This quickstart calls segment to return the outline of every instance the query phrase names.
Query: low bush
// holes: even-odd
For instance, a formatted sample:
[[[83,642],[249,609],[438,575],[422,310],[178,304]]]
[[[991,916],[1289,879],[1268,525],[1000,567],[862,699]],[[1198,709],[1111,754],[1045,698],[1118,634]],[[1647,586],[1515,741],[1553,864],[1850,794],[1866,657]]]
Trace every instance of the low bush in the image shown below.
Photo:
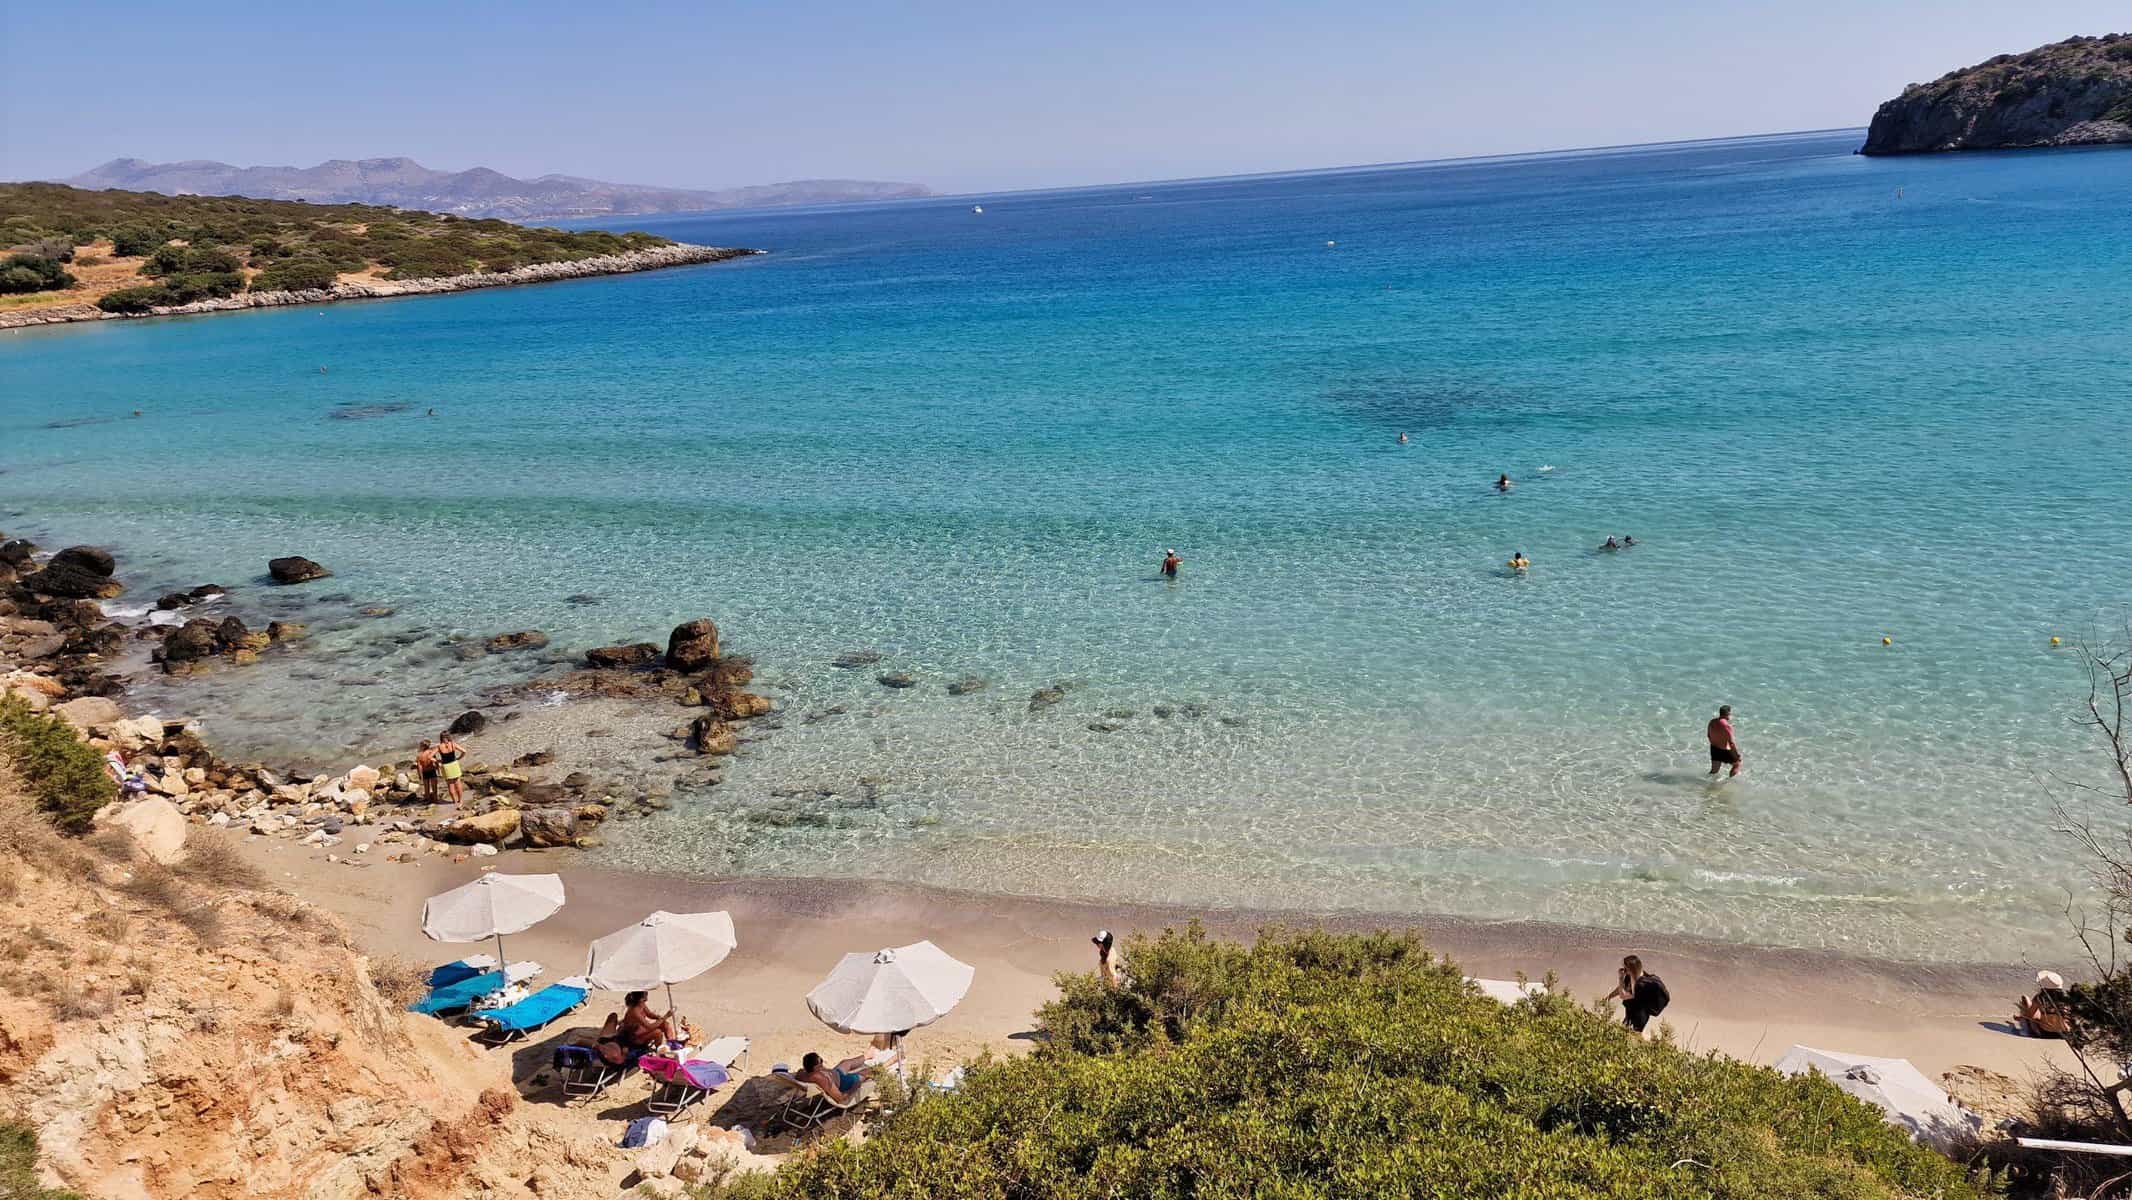
[[[1127,948],[1128,987],[1108,990],[1089,976],[1060,976],[1062,997],[1038,1014],[1043,1043],[1028,1057],[971,1070],[955,1093],[926,1097],[883,1120],[859,1146],[837,1140],[790,1159],[777,1174],[731,1180],[715,1194],[766,1200],[920,1196],[944,1200],[1079,1200],[1097,1197],[1609,1197],[1617,1200],[1980,1197],[1959,1166],[1919,1146],[1831,1084],[1640,1039],[1558,995],[1507,1007],[1481,995],[1410,935],[1268,931],[1251,947],[1217,942],[1189,929]]]
[[[205,274],[224,274],[237,271],[240,264],[236,256],[220,246],[165,244],[155,250],[140,268],[141,274],[155,278]]]
[[[186,879],[211,887],[227,889],[250,889],[262,886],[263,879],[259,871],[228,841],[216,836],[204,834],[188,839],[185,852],[176,864],[175,871]]]
[[[38,1139],[34,1128],[16,1121],[0,1121],[0,1196],[12,1200],[81,1200],[80,1195],[74,1191],[46,1188],[40,1183],[36,1168],[38,1156]]]
[[[126,314],[146,313],[159,306],[173,303],[168,290],[160,285],[144,285],[117,289],[98,298],[96,302],[98,308],[106,312]]]
[[[9,255],[0,265],[0,294],[16,294],[65,289],[75,285],[77,279],[65,270],[58,259],[25,253]]]
[[[78,738],[73,728],[60,719],[33,711],[21,699],[0,695],[0,749],[5,751],[37,806],[63,830],[76,836],[87,832],[95,812],[117,798],[117,788],[105,769],[101,754]]]
[[[336,282],[339,272],[331,263],[317,257],[284,258],[269,264],[250,281],[252,291],[309,290],[330,288]]]

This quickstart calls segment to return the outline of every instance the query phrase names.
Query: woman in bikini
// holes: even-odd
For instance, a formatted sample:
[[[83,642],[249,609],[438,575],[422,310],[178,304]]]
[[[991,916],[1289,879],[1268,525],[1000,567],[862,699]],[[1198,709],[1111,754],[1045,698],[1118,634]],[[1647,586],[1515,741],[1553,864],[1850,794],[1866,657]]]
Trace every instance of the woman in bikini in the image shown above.
[[[441,735],[436,751],[442,775],[453,803],[460,803],[463,799],[464,785],[462,781],[464,750],[448,731]]]

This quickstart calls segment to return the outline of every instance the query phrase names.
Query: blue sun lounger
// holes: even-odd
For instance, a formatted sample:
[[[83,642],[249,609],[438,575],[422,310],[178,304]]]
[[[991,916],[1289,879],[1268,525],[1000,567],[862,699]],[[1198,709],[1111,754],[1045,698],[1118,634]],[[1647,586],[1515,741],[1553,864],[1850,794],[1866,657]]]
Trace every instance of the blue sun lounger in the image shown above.
[[[428,995],[409,1006],[408,1011],[443,1018],[469,1010],[482,998],[503,988],[509,983],[531,978],[539,973],[539,965],[530,963],[514,963],[501,970],[489,970],[434,987]],[[458,964],[449,964],[431,975],[433,979],[441,976],[450,978],[449,968]]]
[[[490,1045],[499,1046],[524,1038],[583,1005],[590,992],[581,980],[566,980],[545,987],[515,1004],[500,1008],[474,1010],[469,1015],[470,1020],[483,1023],[486,1027],[477,1039]]]

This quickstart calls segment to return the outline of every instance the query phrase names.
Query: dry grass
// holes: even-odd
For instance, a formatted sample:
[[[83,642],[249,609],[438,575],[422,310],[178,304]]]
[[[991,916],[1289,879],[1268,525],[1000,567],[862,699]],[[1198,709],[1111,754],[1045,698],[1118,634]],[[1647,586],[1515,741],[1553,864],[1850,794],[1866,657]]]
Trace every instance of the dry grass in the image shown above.
[[[102,908],[90,914],[85,921],[85,929],[106,941],[116,943],[123,942],[131,930],[131,922],[126,914],[114,908]]]
[[[189,841],[185,854],[174,869],[185,878],[207,886],[226,889],[250,889],[262,886],[263,879],[259,871],[247,861],[231,842],[222,838],[197,836]]]
[[[13,901],[21,894],[21,868],[13,862],[0,862],[0,902]]]
[[[50,999],[50,1009],[54,1019],[61,1022],[95,1020],[108,1014],[112,1006],[108,994],[101,991],[88,991],[69,981],[60,981],[55,987]]]
[[[138,853],[137,843],[131,834],[123,829],[107,825],[82,839],[83,844],[112,861],[122,863],[131,862]]]
[[[277,992],[273,1008],[274,1015],[278,1018],[287,1019],[295,1014],[297,1003],[296,995],[285,983]]]
[[[415,962],[396,956],[382,956],[369,960],[368,973],[377,992],[384,1001],[395,1008],[403,1008],[419,999],[427,993],[428,970]]]
[[[142,963],[135,962],[129,966],[124,988],[122,994],[127,996],[146,997],[150,992],[154,974]]]
[[[169,868],[150,862],[143,862],[122,888],[125,893],[163,912],[191,931],[204,947],[219,944],[225,931],[222,914],[212,901],[199,896]]]

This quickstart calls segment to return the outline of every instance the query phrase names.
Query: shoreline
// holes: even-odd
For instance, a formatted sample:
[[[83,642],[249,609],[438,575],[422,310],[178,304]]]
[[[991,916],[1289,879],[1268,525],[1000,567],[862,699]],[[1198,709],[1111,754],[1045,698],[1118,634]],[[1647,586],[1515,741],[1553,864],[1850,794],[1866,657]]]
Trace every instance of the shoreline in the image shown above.
[[[126,314],[104,312],[90,303],[0,312],[0,331],[103,320],[126,320],[440,294],[616,275],[717,262],[767,253],[761,250],[676,243],[667,246],[563,262],[530,264],[510,271],[395,281],[340,282],[330,288],[295,291],[244,292],[232,296],[158,308],[146,313]]]
[[[965,1005],[923,1033],[925,1052],[945,1057],[1025,1050],[1033,1011],[1055,994],[1051,974],[1092,970],[1089,938],[1097,929],[1150,934],[1197,920],[1210,936],[1242,940],[1271,924],[1345,931],[1396,929],[1414,932],[1471,976],[1541,980],[1550,972],[1583,1005],[1606,992],[1621,954],[1637,953],[1668,982],[1675,1001],[1664,1017],[1682,1046],[1768,1064],[1793,1044],[1909,1058],[1930,1076],[1972,1067],[2023,1082],[2040,1067],[2073,1065],[2065,1046],[1997,1030],[2032,981],[2031,968],[2012,965],[1899,963],[1832,952],[1740,946],[1694,938],[1633,934],[1524,920],[1485,922],[1438,916],[1413,917],[1246,909],[1197,911],[1177,906],[1048,900],[942,889],[919,884],[755,876],[701,877],[615,869],[536,853],[464,863],[431,858],[376,876],[369,865],[328,861],[321,847],[196,828],[193,835],[228,838],[270,881],[342,917],[365,953],[441,963],[463,949],[426,940],[419,930],[422,899],[494,870],[561,874],[569,900],[553,918],[506,940],[509,956],[542,962],[550,979],[577,972],[590,941],[656,910],[733,912],[741,948],[715,970],[674,989],[679,1005],[700,1020],[752,1037],[764,1063],[844,1044],[808,1014],[802,996],[844,953],[928,938],[979,969]]]

